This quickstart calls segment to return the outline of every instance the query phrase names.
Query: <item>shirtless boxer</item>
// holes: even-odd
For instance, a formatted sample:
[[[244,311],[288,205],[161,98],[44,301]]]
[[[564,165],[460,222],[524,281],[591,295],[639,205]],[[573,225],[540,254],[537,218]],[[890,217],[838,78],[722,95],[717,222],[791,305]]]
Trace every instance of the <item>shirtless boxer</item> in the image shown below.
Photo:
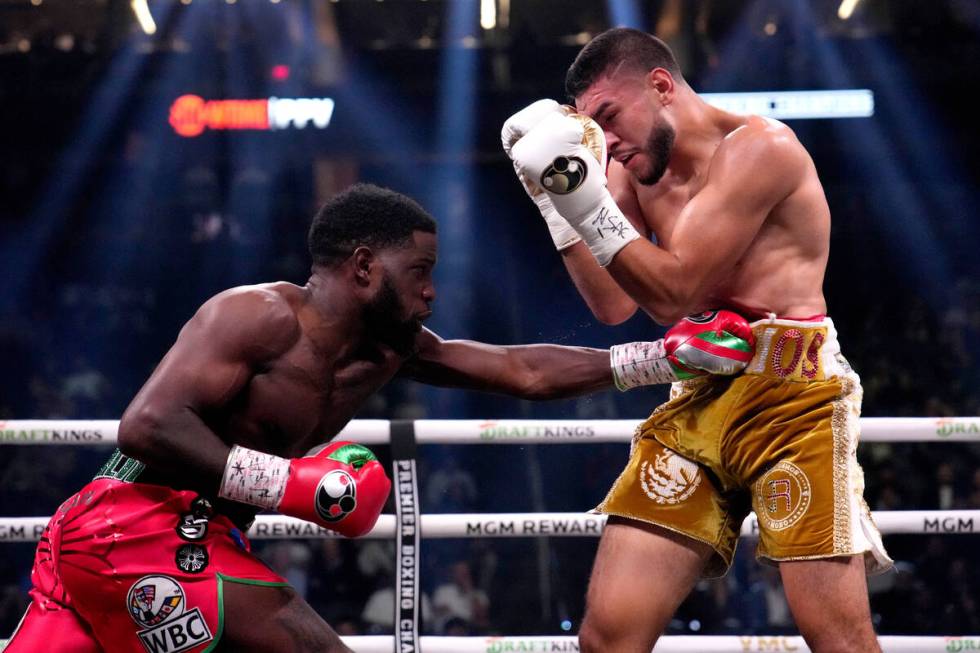
[[[575,110],[542,99],[505,122],[501,138],[521,180],[543,214],[575,284],[599,320],[615,324],[629,318],[639,307],[662,324],[710,307],[726,307],[755,318],[756,353],[743,375],[674,384],[670,401],[658,408],[637,432],[628,465],[597,510],[610,516],[594,565],[580,637],[582,651],[649,651],[699,576],[723,574],[731,562],[740,527],[751,506],[760,519],[759,558],[779,566],[790,608],[812,651],[879,651],[871,623],[865,577],[891,565],[863,499],[863,475],[856,459],[861,382],[842,357],[821,289],[829,250],[830,215],[811,157],[786,125],[767,118],[732,114],[707,105],[686,83],[669,48],[655,37],[632,29],[612,29],[587,43],[567,72],[566,90],[575,103]]]
[[[467,341],[444,341],[421,326],[436,295],[431,281],[437,253],[435,222],[419,205],[402,195],[370,185],[358,185],[334,198],[316,215],[308,239],[314,267],[306,286],[278,283],[236,288],[219,294],[201,306],[123,415],[119,428],[119,448],[89,484],[58,508],[39,544],[32,576],[32,603],[6,652],[182,651],[289,651],[347,651],[337,635],[284,580],[251,555],[244,533],[259,509],[277,510],[353,537],[371,530],[386,500],[391,485],[371,452],[358,444],[333,442],[308,457],[303,455],[338,433],[371,395],[397,374],[434,384],[490,391],[531,399],[557,398],[609,388],[670,381],[711,371],[731,374],[746,365],[751,334],[746,321],[724,312],[710,322],[683,320],[658,343],[634,343],[618,350],[614,361],[605,350],[545,345],[502,347]],[[728,352],[701,351],[720,336],[727,340]]]

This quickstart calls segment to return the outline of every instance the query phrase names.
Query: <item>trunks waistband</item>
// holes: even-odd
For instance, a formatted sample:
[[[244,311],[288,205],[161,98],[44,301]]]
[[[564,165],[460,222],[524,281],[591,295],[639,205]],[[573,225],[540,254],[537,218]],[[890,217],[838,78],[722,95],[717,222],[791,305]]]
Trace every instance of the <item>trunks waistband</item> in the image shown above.
[[[827,317],[817,320],[793,320],[774,317],[756,321],[750,324],[756,337],[756,350],[744,373],[775,379],[800,382],[821,381],[840,376],[846,372],[846,361],[841,357],[837,334],[831,319]]]
[[[169,484],[152,470],[148,470],[145,464],[124,454],[117,448],[92,480],[110,479],[126,483],[137,483],[166,487],[176,492],[180,491]],[[248,530],[255,517],[257,509],[251,506],[200,494],[199,497],[206,500],[213,506],[214,512],[226,516],[237,526],[244,531]]]
[[[145,470],[146,466],[141,462],[125,455],[117,448],[103,466],[102,466],[93,479],[94,480],[105,478],[113,479],[128,483],[135,482]]]

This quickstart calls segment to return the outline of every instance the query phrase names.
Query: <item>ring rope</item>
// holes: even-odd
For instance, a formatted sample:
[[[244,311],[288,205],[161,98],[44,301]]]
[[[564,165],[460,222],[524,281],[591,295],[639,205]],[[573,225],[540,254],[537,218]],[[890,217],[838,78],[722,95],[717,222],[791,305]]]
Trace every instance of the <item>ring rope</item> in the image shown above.
[[[543,512],[539,513],[495,513],[422,514],[420,520],[420,534],[423,539],[522,537],[600,537],[607,516],[578,513]],[[905,511],[874,511],[873,517],[882,534],[972,534],[980,532],[980,510],[909,510]],[[282,515],[258,515],[247,536],[253,540],[282,539],[318,539],[343,537],[313,523]],[[0,542],[31,542],[39,539],[50,517],[0,517]],[[396,535],[395,515],[380,515],[375,527],[361,538],[390,539]],[[742,524],[741,536],[758,535],[757,517],[751,513]]]
[[[421,419],[413,421],[416,442],[420,444],[536,444],[586,442],[629,442],[642,419],[600,420],[441,420]],[[860,420],[862,442],[943,442],[980,441],[980,417],[867,417]],[[43,444],[116,444],[119,420],[0,420],[0,444],[38,445]],[[365,419],[351,421],[336,437],[368,445],[389,444],[392,420]]]
[[[576,652],[580,650],[576,638],[572,636],[445,637],[438,636],[421,636],[419,649],[425,653],[521,653]],[[661,637],[653,653],[734,653],[772,651],[784,651],[796,653],[810,652],[802,637],[766,635],[742,636],[702,636],[682,635]],[[980,650],[980,635],[965,636],[879,636],[878,640],[884,653],[944,653]],[[392,653],[394,641],[393,636],[349,636],[340,638],[357,653]],[[0,652],[6,645],[8,640],[0,640]]]
[[[630,441],[640,420],[415,420],[411,422],[418,444],[443,444],[615,442]],[[498,514],[433,514],[420,516],[420,535],[424,538],[523,537],[565,537],[600,536],[606,516],[575,513],[502,513]],[[0,420],[0,444],[113,444],[117,441],[118,420]],[[980,441],[980,417],[948,418],[861,418],[862,442]],[[579,650],[576,637],[422,637],[419,649],[431,653],[494,653]],[[980,518],[980,510],[879,511],[873,514],[882,534],[941,534],[974,533]],[[810,651],[801,637],[765,636],[667,636],[658,641],[657,653],[702,651],[706,653],[779,650]],[[980,636],[935,636],[921,637],[885,636],[878,638],[884,653],[919,653],[980,650]],[[287,539],[340,537],[311,523],[280,515],[259,515],[249,532],[251,539]],[[388,444],[393,422],[388,420],[353,420],[337,436],[365,444]],[[0,518],[0,542],[28,542],[38,540],[49,517]],[[362,636],[342,638],[357,653],[389,653],[395,641],[392,636]],[[391,538],[395,536],[395,515],[382,515],[367,538]],[[742,536],[757,534],[758,526],[754,513],[749,515],[741,527]],[[0,652],[7,641],[0,640]]]

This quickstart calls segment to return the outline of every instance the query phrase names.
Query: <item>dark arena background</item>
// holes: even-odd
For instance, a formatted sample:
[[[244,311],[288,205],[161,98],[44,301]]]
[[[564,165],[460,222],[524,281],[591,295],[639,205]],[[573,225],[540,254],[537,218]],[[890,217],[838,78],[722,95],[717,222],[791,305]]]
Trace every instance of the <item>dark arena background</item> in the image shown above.
[[[980,4],[973,0],[337,0],[0,0],[0,608],[0,640],[11,635],[27,605],[37,527],[55,508],[93,475],[109,454],[119,416],[199,304],[226,287],[276,280],[305,284],[309,271],[305,234],[317,207],[356,180],[382,184],[417,198],[439,221],[438,297],[428,326],[441,336],[507,344],[542,342],[596,346],[660,338],[665,330],[641,312],[617,327],[600,324],[580,299],[500,144],[500,126],[509,115],[541,96],[564,100],[564,71],[590,37],[617,24],[645,29],[671,44],[692,87],[739,111],[769,113],[791,126],[815,160],[832,212],[831,254],[824,291],[848,358],[863,380],[865,418],[885,418],[859,448],[869,506],[880,520],[896,570],[868,581],[873,619],[887,651],[980,651],[980,239],[980,131],[973,92],[980,76]],[[357,418],[416,425],[419,512],[471,514],[442,533],[423,520],[418,561],[421,649],[444,650],[435,637],[473,637],[463,651],[572,651],[583,614],[585,590],[602,523],[588,515],[626,463],[631,427],[608,439],[597,437],[604,424],[636,424],[667,396],[665,386],[538,403],[396,381],[375,397]],[[256,551],[359,651],[392,650],[392,634],[401,557],[396,557],[393,498],[381,536],[351,541],[269,520],[253,541]],[[775,570],[754,561],[755,538],[744,536],[727,577],[699,583],[674,618],[666,635],[720,636],[718,640],[664,639],[657,651],[803,650]],[[478,433],[468,444],[422,439],[425,423],[410,420],[484,420],[458,426]],[[384,436],[374,447],[390,470],[392,452]]]

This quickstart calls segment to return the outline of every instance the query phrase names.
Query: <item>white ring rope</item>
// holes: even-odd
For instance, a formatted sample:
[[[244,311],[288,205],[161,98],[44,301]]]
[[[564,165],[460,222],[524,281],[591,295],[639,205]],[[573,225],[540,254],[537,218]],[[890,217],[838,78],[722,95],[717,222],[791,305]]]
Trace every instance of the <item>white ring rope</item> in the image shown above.
[[[577,513],[514,513],[426,514],[421,516],[420,532],[423,539],[520,537],[599,537],[606,522],[606,516]],[[906,511],[877,511],[872,514],[882,534],[972,534],[980,532],[980,510],[912,510]],[[280,515],[259,515],[247,535],[254,540],[279,539],[316,539],[342,537],[310,522]],[[0,542],[31,542],[39,539],[49,517],[0,517]],[[392,539],[395,534],[395,515],[381,515],[373,530],[361,537],[373,539]],[[751,513],[742,524],[741,536],[752,536],[758,533],[757,518]]]
[[[515,653],[576,652],[580,650],[575,636],[539,637],[532,636],[482,637],[430,637],[422,636],[420,650],[426,653]],[[800,636],[697,636],[684,635],[661,637],[653,653],[730,653],[750,651],[783,651],[797,653],[805,653],[811,651]],[[980,637],[929,637],[883,636],[878,638],[884,653],[923,653],[980,650]],[[345,642],[358,653],[390,653],[393,649],[393,638],[385,636],[343,638]]]
[[[519,653],[576,652],[580,650],[576,638],[572,636],[443,637],[423,635],[420,639],[420,650],[424,653]],[[752,636],[682,636],[663,636],[658,642],[653,653],[736,653],[772,651],[806,653],[810,651],[802,637],[762,635]],[[980,635],[966,636],[879,636],[878,640],[884,653],[954,653],[980,650]],[[394,642],[392,636],[349,636],[340,638],[357,653],[392,653]],[[0,652],[5,647],[7,640],[0,640]]]
[[[420,444],[564,444],[576,442],[629,442],[642,419],[618,420],[426,420],[414,420],[415,439]],[[862,442],[921,442],[980,441],[980,417],[880,417],[876,418],[861,418]],[[113,444],[117,441],[118,420],[0,420],[0,444]],[[389,443],[391,421],[387,420],[352,420],[336,437],[369,445]]]
[[[640,420],[416,420],[413,425],[418,444],[529,444],[630,441]],[[599,537],[607,517],[577,513],[503,513],[499,514],[422,514],[420,529],[422,538],[531,537]],[[861,418],[863,442],[911,442],[980,441],[980,417],[947,418]],[[118,420],[0,420],[0,444],[114,444],[117,438]],[[574,636],[440,637],[422,636],[419,648],[427,653],[507,653],[512,652],[579,651],[577,640]],[[801,637],[777,636],[666,636],[659,641],[655,653],[727,653],[777,650],[803,653],[810,650]],[[879,511],[873,514],[882,534],[941,534],[974,533],[980,525],[980,510]],[[937,636],[921,637],[885,636],[878,638],[884,653],[923,653],[980,650],[980,636]],[[309,522],[280,515],[259,515],[248,534],[253,540],[340,537]],[[49,517],[0,518],[0,542],[28,542],[38,540]],[[390,441],[390,420],[353,420],[337,436],[365,444],[386,444]],[[342,638],[357,653],[389,653],[395,644],[392,636],[360,636]],[[366,538],[392,538],[395,534],[395,515],[383,515]],[[742,524],[742,536],[756,535],[758,526],[754,513]],[[7,643],[0,639],[0,652]]]

